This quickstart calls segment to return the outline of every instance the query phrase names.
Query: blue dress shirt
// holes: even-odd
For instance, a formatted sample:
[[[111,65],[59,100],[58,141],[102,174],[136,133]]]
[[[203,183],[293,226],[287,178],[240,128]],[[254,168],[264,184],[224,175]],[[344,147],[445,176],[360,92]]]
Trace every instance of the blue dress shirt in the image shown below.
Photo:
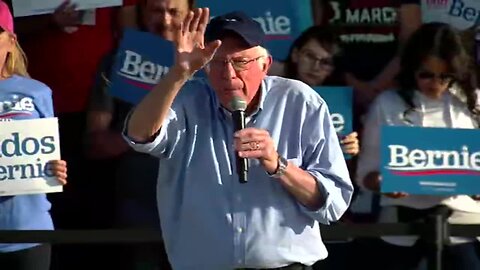
[[[238,268],[268,268],[281,267],[296,262],[310,265],[328,256],[320,235],[319,222],[326,224],[339,219],[349,205],[353,190],[345,160],[325,102],[314,90],[302,82],[271,76],[265,78],[261,86],[261,98],[258,109],[248,120],[247,126],[268,130],[275,143],[278,153],[294,164],[310,173],[319,183],[319,188],[325,199],[324,205],[316,211],[310,211],[298,202],[281,184],[278,179],[270,178],[257,160],[250,160],[248,183],[240,184],[236,173],[233,140],[233,126],[230,113],[221,107],[214,91],[204,79],[189,81],[178,94],[159,133],[151,143],[136,143],[125,137],[135,150],[152,154],[161,159],[157,187],[157,197],[163,235],[170,262],[175,270],[224,270]]]

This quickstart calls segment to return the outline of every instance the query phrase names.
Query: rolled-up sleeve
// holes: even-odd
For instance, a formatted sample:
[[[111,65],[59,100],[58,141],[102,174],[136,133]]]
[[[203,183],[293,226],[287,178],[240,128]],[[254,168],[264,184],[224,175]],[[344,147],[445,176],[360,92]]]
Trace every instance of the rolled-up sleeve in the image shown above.
[[[128,137],[127,128],[131,113],[126,119],[122,133],[124,138],[133,149],[139,152],[147,153],[157,157],[170,159],[179,148],[181,144],[185,142],[185,138],[188,129],[192,130],[198,116],[199,116],[198,109],[199,108],[198,101],[202,95],[205,95],[209,90],[205,80],[194,78],[188,81],[182,88],[177,95],[160,129],[146,142],[137,142]]]
[[[128,134],[127,129],[130,118],[132,112],[127,116],[122,134],[127,143],[136,151],[144,153],[147,153],[160,158],[170,158],[181,141],[182,136],[186,130],[184,117],[181,110],[170,108],[168,113],[159,131],[147,142],[139,142],[134,140],[127,135]]]
[[[311,112],[307,112],[302,133],[302,148],[304,152],[302,168],[312,175],[318,182],[318,186],[323,197],[324,201],[323,205],[320,209],[313,211],[301,206],[304,212],[312,218],[324,224],[339,220],[349,206],[353,193],[353,187],[348,170],[338,139],[337,135],[330,117],[327,105],[324,102],[320,107]]]

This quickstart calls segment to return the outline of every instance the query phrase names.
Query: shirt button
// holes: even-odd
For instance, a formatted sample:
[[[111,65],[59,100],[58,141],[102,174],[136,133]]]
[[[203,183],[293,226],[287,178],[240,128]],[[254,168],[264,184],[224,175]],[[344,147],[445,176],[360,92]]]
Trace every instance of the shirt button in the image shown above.
[[[243,231],[244,230],[240,227],[237,227],[237,231],[238,233],[242,233]]]

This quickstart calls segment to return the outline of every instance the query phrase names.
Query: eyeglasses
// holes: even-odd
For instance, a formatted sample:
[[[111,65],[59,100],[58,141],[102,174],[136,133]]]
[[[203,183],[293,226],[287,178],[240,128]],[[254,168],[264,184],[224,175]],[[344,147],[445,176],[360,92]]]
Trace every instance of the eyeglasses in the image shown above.
[[[328,57],[318,58],[313,52],[309,51],[303,51],[302,53],[301,51],[301,56],[306,63],[307,64],[312,67],[316,66],[317,64],[324,68],[333,68],[334,64],[333,58],[332,57]]]
[[[231,64],[235,71],[243,71],[249,69],[251,63],[256,61],[265,56],[260,56],[255,58],[249,59],[227,59],[223,60],[217,59],[212,59],[208,64],[210,68],[214,69],[218,69],[222,68],[229,63]]]
[[[455,79],[454,75],[452,74],[446,73],[436,74],[432,72],[428,71],[421,71],[417,73],[417,75],[418,79],[427,80],[432,80],[438,78],[442,84],[449,83]]]

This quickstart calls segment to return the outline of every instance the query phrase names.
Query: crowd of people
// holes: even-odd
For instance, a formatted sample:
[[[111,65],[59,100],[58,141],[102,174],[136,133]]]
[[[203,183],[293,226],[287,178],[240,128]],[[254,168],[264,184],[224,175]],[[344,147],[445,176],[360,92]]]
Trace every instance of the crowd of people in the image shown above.
[[[12,18],[12,1],[0,2],[0,96],[6,100],[19,93],[34,100],[36,111],[34,118],[58,117],[62,161],[51,161],[58,180],[67,184],[61,194],[0,196],[0,229],[100,229],[119,228],[162,229],[163,243],[135,245],[0,244],[0,265],[8,265],[10,269],[209,269],[424,269],[428,249],[422,239],[401,236],[333,242],[323,242],[318,224],[377,222],[420,222],[430,215],[441,215],[451,224],[480,224],[480,202],[468,195],[446,196],[411,195],[404,192],[380,193],[380,129],[384,125],[476,129],[480,126],[477,56],[475,37],[477,19],[471,19],[463,7],[480,9],[479,2],[464,0],[460,7],[456,1],[412,0],[311,0],[314,24],[295,38],[285,59],[275,59],[269,54],[265,34],[260,24],[240,10],[210,18],[209,7],[196,7],[194,0],[125,0],[122,6],[83,11],[67,0],[51,14]],[[111,95],[111,74],[123,31],[126,27],[150,33],[173,43],[175,48],[175,63],[139,104],[132,104]],[[336,134],[327,102],[312,89],[319,86],[350,86],[353,90],[353,131],[348,134]],[[452,238],[443,253],[445,269],[480,269],[480,247],[477,239]],[[236,130],[232,112],[238,109],[233,99],[241,99],[246,116],[244,129]],[[249,160],[248,183],[239,183],[235,163],[242,158]],[[201,70],[205,77],[193,78]]]

